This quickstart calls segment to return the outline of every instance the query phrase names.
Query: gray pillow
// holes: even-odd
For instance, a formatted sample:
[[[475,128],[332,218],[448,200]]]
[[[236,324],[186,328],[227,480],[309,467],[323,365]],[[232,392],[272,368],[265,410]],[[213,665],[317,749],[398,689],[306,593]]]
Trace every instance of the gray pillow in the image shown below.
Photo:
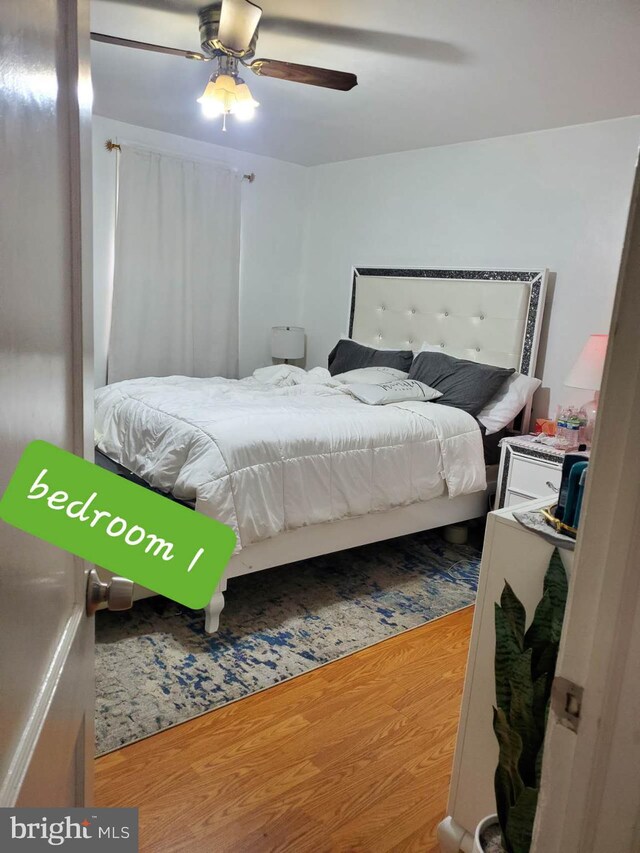
[[[347,339],[340,339],[328,357],[328,369],[332,376],[356,369],[377,366],[391,367],[406,372],[410,370],[413,358],[413,351],[377,350]]]
[[[511,374],[515,372],[513,368],[502,368],[477,362],[458,359],[443,353],[433,352],[421,352],[414,358],[409,374],[409,379],[415,379],[442,392],[442,396],[433,402],[455,407],[474,415],[481,411],[488,402],[495,396]]]

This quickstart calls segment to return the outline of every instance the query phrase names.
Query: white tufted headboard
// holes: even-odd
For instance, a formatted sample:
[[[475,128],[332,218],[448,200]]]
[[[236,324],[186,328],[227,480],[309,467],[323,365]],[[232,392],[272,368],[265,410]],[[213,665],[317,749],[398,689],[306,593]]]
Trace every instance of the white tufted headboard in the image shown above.
[[[349,333],[354,340],[373,347],[419,350],[424,343],[441,347],[443,352],[457,357],[515,369],[527,375],[534,375],[546,291],[547,271],[407,269],[364,268],[354,268]]]

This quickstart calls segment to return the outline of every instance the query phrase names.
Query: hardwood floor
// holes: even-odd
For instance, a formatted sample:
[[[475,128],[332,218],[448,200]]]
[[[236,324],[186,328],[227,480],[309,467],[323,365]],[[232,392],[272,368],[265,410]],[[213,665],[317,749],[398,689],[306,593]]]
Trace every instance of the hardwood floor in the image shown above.
[[[436,853],[435,825],[444,815],[473,610],[468,608],[284,683],[96,760],[96,806],[139,806],[141,852],[189,851],[193,853],[275,853],[280,850],[295,853]]]

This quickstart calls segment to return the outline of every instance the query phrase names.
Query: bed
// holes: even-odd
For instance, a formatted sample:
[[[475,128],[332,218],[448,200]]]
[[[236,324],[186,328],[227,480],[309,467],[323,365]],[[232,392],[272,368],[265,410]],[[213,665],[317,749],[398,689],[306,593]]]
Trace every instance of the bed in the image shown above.
[[[227,583],[233,577],[360,545],[484,516],[496,471],[485,466],[480,431],[473,417],[453,407],[414,402],[369,407],[343,391],[326,370],[273,366],[242,380],[173,377],[137,379],[108,386],[96,393],[96,447],[121,473],[137,479],[233,527],[239,543],[216,593],[205,610],[205,630],[210,633],[217,631]],[[374,348],[419,349],[425,341],[449,355],[534,374],[546,285],[546,270],[508,271],[360,268],[353,270],[348,337]],[[153,594],[140,588],[135,597]],[[530,412],[523,412],[522,423],[528,423]]]

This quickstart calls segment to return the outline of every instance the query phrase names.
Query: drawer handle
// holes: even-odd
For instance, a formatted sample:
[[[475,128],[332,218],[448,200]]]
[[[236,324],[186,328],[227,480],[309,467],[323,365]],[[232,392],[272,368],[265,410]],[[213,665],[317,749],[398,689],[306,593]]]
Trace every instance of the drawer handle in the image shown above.
[[[558,493],[559,491],[559,487],[555,486],[551,481],[546,481],[546,486],[548,487],[554,492]]]

